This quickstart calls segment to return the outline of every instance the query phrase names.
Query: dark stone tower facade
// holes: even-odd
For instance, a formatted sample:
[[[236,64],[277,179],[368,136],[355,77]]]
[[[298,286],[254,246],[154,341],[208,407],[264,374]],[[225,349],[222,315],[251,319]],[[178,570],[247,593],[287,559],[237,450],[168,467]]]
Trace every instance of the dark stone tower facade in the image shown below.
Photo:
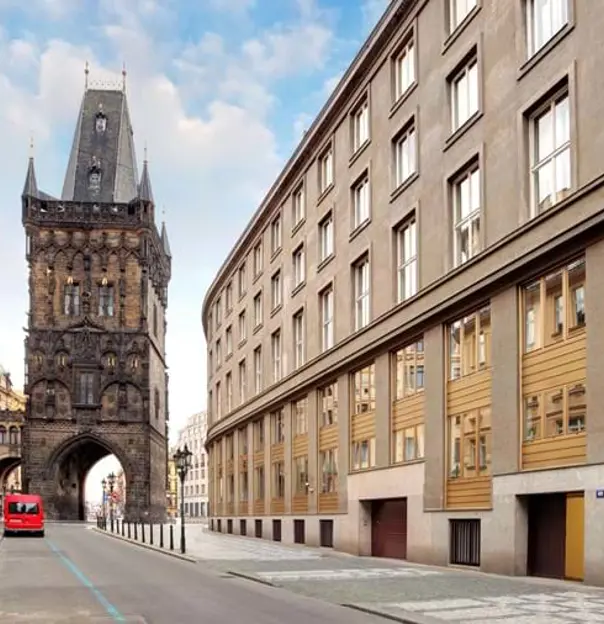
[[[165,355],[167,293],[171,272],[171,255],[165,226],[157,231],[152,189],[146,160],[139,180],[137,172],[133,135],[125,90],[85,90],[60,200],[38,190],[33,159],[30,159],[22,200],[22,216],[26,234],[30,303],[26,342],[26,368],[27,420],[23,442],[23,481],[25,490],[43,495],[49,517],[70,520],[85,519],[85,479],[91,467],[105,455],[114,454],[122,465],[126,479],[126,515],[159,518],[165,511],[167,457],[168,389]]]

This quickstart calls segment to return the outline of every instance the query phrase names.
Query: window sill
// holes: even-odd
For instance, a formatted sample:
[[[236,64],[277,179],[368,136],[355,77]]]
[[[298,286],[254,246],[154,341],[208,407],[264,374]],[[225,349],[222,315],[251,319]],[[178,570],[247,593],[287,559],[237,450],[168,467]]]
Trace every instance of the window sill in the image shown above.
[[[303,217],[302,219],[295,224],[291,231],[291,237],[294,237],[302,228],[306,222],[306,217]]]
[[[542,59],[550,54],[550,52],[574,30],[575,26],[574,23],[568,23],[557,33],[541,48],[523,63],[518,70],[517,81],[519,81],[531,71],[534,67],[540,63]]]
[[[272,252],[270,260],[271,263],[280,255],[282,251],[282,247],[281,246]]]
[[[336,185],[333,182],[328,186],[320,193],[319,197],[316,202],[317,206],[321,204],[325,198],[329,195]]]
[[[483,117],[483,112],[480,110],[475,113],[461,126],[457,129],[445,140],[445,144],[443,148],[443,152],[445,152],[463,136]]]
[[[225,363],[229,361],[233,356],[233,352],[228,353],[225,358]]]
[[[415,92],[418,87],[417,79],[413,84],[409,86],[405,92],[399,96],[399,97],[392,105],[389,112],[388,117],[390,119],[395,116],[398,111],[411,96]]]
[[[390,203],[392,203],[410,187],[419,177],[419,173],[420,172],[416,171],[406,179],[393,190],[390,195]]]
[[[270,318],[272,318],[282,310],[283,305],[284,304],[280,303],[272,309],[270,313]]]
[[[297,285],[296,286],[292,291],[291,293],[291,297],[293,297],[299,293],[306,285],[306,280],[303,280],[302,282]]]
[[[262,277],[263,273],[262,269],[261,271],[254,276],[252,282],[252,284],[254,284]]]
[[[367,149],[371,142],[371,139],[367,139],[351,156],[349,160],[349,167],[351,167],[360,157]]]
[[[324,269],[335,257],[335,253],[330,253],[325,259],[321,260],[317,267],[317,273],[318,273]]]
[[[245,297],[247,293],[247,290],[246,290],[239,294],[238,301],[241,302]]]
[[[253,329],[253,330],[252,334],[255,335],[263,328],[263,323],[258,323]]]
[[[418,464],[426,462],[424,457],[421,458],[417,458],[412,460],[404,460],[396,462],[397,461],[392,461],[391,466],[398,466],[396,467],[409,466]]]
[[[247,342],[247,338],[243,338],[238,344],[238,347],[239,349],[243,347]]]
[[[349,238],[349,243],[353,240],[371,224],[371,217],[367,219],[364,222],[359,225],[350,233]]]
[[[477,4],[465,17],[461,23],[456,27],[454,31],[449,34],[443,43],[441,53],[443,56],[461,35],[465,31],[469,24],[473,21],[475,16],[481,11],[481,4]]]

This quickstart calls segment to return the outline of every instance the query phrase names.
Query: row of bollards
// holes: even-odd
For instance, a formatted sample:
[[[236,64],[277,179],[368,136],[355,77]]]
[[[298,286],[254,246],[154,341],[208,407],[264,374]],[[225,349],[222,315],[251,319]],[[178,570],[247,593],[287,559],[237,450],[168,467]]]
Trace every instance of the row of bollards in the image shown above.
[[[106,517],[102,516],[97,516],[97,528],[107,531],[109,527],[110,532],[135,541],[139,541],[139,526],[140,528],[140,539],[141,543],[145,544],[147,534],[145,529],[148,527],[148,543],[154,546],[154,524],[151,522],[147,523],[143,522],[133,522],[111,518],[109,525]],[[174,551],[174,527],[171,523],[169,526],[169,542],[168,549]],[[159,523],[159,547],[164,549],[164,524]]]

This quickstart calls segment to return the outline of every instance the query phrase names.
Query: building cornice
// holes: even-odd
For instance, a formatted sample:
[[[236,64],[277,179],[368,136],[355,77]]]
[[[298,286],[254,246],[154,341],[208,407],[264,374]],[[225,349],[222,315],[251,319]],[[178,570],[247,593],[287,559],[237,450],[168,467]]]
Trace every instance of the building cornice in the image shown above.
[[[344,75],[317,116],[261,203],[225,260],[207,291],[202,304],[202,326],[207,336],[207,308],[240,260],[240,253],[250,245],[257,234],[258,227],[268,219],[274,202],[297,174],[306,158],[320,147],[325,135],[371,69],[396,32],[400,21],[420,0],[393,0],[349,66]]]

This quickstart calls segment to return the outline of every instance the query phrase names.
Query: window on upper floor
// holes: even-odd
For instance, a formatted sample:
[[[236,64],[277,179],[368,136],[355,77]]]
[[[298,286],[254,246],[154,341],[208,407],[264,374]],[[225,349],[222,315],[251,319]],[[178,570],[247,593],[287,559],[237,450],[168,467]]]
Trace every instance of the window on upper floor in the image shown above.
[[[248,451],[248,432],[247,427],[243,427],[238,430],[239,442],[239,451],[240,455],[247,455]]]
[[[368,256],[366,256],[352,266],[353,280],[354,310],[354,327],[355,331],[359,330],[369,324],[371,317],[371,295],[370,272],[370,265]]]
[[[373,363],[365,367],[356,371],[353,375],[353,396],[352,398],[354,411],[354,415],[375,411],[376,392],[375,375],[375,365]]]
[[[330,448],[319,452],[319,464],[321,484],[321,488],[320,493],[324,494],[329,493],[334,493],[338,491],[338,448]]]
[[[259,276],[263,269],[263,245],[261,240],[254,246],[253,253],[253,265],[254,277]]]
[[[292,419],[293,437],[308,434],[308,399],[305,397],[292,403]]]
[[[293,278],[294,289],[304,283],[306,276],[306,265],[304,244],[302,244],[292,253]]]
[[[369,110],[369,104],[367,98],[351,113],[351,126],[352,148],[352,153],[356,152],[369,141],[370,135]]]
[[[330,285],[319,293],[321,332],[321,345],[322,351],[326,351],[334,346],[334,290],[333,285]]]
[[[351,469],[352,471],[367,469],[375,466],[376,460],[376,441],[375,436],[367,439],[354,441],[351,445]]]
[[[225,377],[226,395],[226,412],[227,414],[231,412],[233,408],[233,385],[232,376],[231,372],[228,372]]]
[[[333,147],[331,144],[321,155],[318,160],[318,170],[319,194],[324,193],[327,189],[331,187],[334,181],[334,158]]]
[[[247,370],[245,358],[239,362],[238,366],[239,388],[239,399],[240,403],[244,403],[247,398]]]
[[[325,427],[338,423],[338,388],[337,381],[319,389],[318,394],[319,424],[320,428]]]
[[[285,439],[285,425],[283,409],[281,408],[271,413],[270,417],[271,421],[271,444],[280,444],[284,443]]]
[[[477,0],[449,0],[449,11],[450,33],[454,32],[477,5]]]
[[[524,352],[529,352],[558,343],[573,337],[582,331],[586,325],[585,303],[586,285],[586,276],[585,259],[581,258],[529,284],[522,289],[523,309],[523,332]]]
[[[483,407],[448,417],[448,474],[450,479],[482,477],[489,475],[491,471],[491,407]]]
[[[308,494],[309,479],[308,468],[308,455],[296,457],[293,460],[293,490],[294,496],[304,496]]]
[[[397,293],[397,304],[415,295],[418,291],[418,272],[417,233],[417,224],[414,215],[402,223],[395,231],[396,249]]]
[[[216,384],[215,389],[216,411],[216,417],[219,421],[222,417],[222,396],[221,389],[222,391],[220,380]]]
[[[239,315],[238,320],[238,325],[239,341],[240,343],[244,342],[247,338],[247,327],[246,314],[244,309]]]
[[[451,119],[452,133],[457,130],[479,111],[479,94],[478,61],[474,55],[450,80],[451,114]]]
[[[262,359],[262,349],[259,345],[254,351],[253,357],[254,367],[254,385],[255,393],[258,394],[262,389],[263,366]]]
[[[233,352],[233,334],[232,327],[230,324],[226,329],[225,333],[225,337],[226,357],[230,356]]]
[[[410,178],[417,170],[417,150],[415,126],[414,121],[406,126],[393,140],[394,167],[395,188],[397,188]]]
[[[281,330],[276,330],[271,336],[271,349],[272,371],[273,382],[277,382],[280,381],[282,374],[282,363],[281,359],[282,355]]]
[[[264,424],[264,419],[260,418],[253,423],[253,433],[254,451],[256,452],[264,450],[265,435]]]
[[[284,498],[285,494],[285,477],[284,462],[278,461],[272,464],[273,475],[272,494],[272,498],[280,499]]]
[[[217,339],[215,348],[216,354],[216,367],[220,367],[222,363],[222,347],[221,338]]]
[[[262,293],[260,292],[255,295],[253,302],[254,320],[254,328],[258,327],[262,325],[263,319],[263,310]]]
[[[453,241],[454,266],[460,266],[478,254],[482,250],[481,233],[481,183],[479,163],[475,161],[452,180]]]
[[[243,297],[246,292],[247,285],[246,282],[246,268],[244,263],[239,267],[238,272],[238,293],[240,298]]]
[[[222,298],[220,295],[217,299],[215,306],[215,312],[216,328],[218,329],[220,326],[222,322]]]
[[[274,310],[279,307],[282,303],[282,290],[281,271],[277,270],[271,278],[271,310]]]
[[[569,0],[525,0],[526,5],[527,45],[529,56],[531,56],[537,52],[549,42],[569,21]]]
[[[319,224],[319,261],[323,262],[334,254],[334,222],[333,213],[330,211],[322,220]]]
[[[553,97],[545,101],[529,119],[530,129],[532,191],[531,216],[535,216],[547,210],[567,196],[571,188],[571,137],[570,133],[571,119],[569,98],[567,85]]]
[[[305,219],[305,200],[304,185],[300,184],[292,194],[292,222],[294,228]]]
[[[207,328],[207,337],[208,339],[212,338],[213,332],[213,315],[211,311],[208,313]]]
[[[449,326],[449,380],[452,381],[485,369],[491,365],[491,319],[490,306],[487,306],[474,313],[466,316],[456,321]]]
[[[232,310],[233,306],[233,286],[232,281],[229,281],[226,287],[225,292],[225,300],[226,312],[227,314]]]
[[[108,317],[113,317],[115,313],[115,307],[114,286],[110,284],[101,284],[98,289],[99,297],[99,307],[98,312],[99,316]]]
[[[369,176],[367,172],[351,189],[352,197],[352,230],[356,229],[365,223],[370,219],[371,208],[370,185]]]
[[[80,315],[81,292],[79,283],[71,281],[64,285],[64,314],[67,316],[76,316]]]
[[[304,364],[305,358],[305,334],[304,311],[300,309],[293,317],[293,330],[294,352],[294,368],[298,368]]]
[[[413,37],[409,37],[402,45],[393,58],[393,72],[394,100],[397,101],[404,95],[415,82],[415,50]]]
[[[91,405],[95,404],[95,374],[92,372],[79,372],[77,376],[77,403],[84,405]]]
[[[424,350],[423,339],[397,351],[394,355],[394,402],[413,395],[424,389]]]
[[[275,254],[282,246],[282,222],[281,213],[275,217],[271,223],[271,255]]]

